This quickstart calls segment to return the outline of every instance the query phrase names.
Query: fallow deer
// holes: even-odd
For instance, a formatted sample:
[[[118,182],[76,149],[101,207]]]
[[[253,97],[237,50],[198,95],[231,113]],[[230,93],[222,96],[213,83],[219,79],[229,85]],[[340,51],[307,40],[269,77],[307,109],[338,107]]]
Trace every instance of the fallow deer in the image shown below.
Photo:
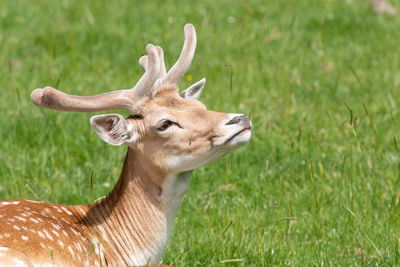
[[[208,110],[198,99],[205,83],[204,78],[179,94],[178,84],[190,65],[195,52],[196,34],[193,25],[187,24],[184,28],[184,44],[179,58],[167,73],[161,47],[150,44],[146,47],[147,55],[140,58],[139,63],[145,73],[132,89],[115,91],[93,96],[79,96],[69,95],[50,87],[32,91],[31,99],[37,106],[63,111],[91,112],[116,109],[124,109],[129,111],[130,115],[127,119],[118,114],[98,115],[91,118],[90,123],[99,137],[106,142],[116,146],[124,144],[128,146],[127,153],[119,179],[114,188],[105,198],[90,205],[67,206],[24,200],[9,200],[0,202],[0,266],[134,266],[159,263],[170,236],[175,216],[188,186],[190,176],[193,170],[217,159],[236,148],[248,142],[251,136],[251,122],[244,114],[220,113]]]

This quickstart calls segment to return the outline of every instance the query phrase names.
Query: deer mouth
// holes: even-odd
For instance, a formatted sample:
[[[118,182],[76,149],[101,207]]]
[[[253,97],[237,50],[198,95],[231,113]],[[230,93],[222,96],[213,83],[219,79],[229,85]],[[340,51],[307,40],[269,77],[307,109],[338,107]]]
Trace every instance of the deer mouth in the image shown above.
[[[232,143],[235,145],[240,145],[248,142],[250,138],[251,134],[251,130],[251,126],[244,128],[241,130],[237,132],[227,139],[223,144],[224,145],[226,145]],[[243,136],[247,133],[249,133],[250,135],[249,134],[248,138],[243,138],[243,140],[236,140],[239,142],[232,142],[236,139],[238,139],[246,136]]]

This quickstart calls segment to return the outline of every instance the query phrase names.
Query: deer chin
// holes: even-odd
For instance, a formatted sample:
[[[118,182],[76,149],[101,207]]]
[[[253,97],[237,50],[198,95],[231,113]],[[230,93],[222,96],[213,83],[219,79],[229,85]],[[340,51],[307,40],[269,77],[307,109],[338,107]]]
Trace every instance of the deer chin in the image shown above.
[[[251,136],[251,128],[245,128],[235,133],[228,138],[223,144],[223,146],[230,146],[234,148],[241,146],[245,144],[250,140]]]
[[[228,152],[241,146],[247,143],[251,138],[251,126],[247,126],[247,127],[236,129],[233,131],[228,132],[225,136],[220,137],[213,142],[213,146],[218,149],[226,149]]]

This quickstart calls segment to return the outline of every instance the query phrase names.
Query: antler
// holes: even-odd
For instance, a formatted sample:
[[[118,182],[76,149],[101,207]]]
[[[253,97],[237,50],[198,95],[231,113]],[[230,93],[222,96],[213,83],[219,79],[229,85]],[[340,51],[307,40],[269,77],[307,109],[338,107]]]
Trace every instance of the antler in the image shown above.
[[[176,63],[172,66],[170,70],[165,75],[165,67],[162,48],[157,46],[160,57],[161,70],[158,85],[168,85],[177,87],[179,82],[188,69],[192,61],[195,52],[196,46],[196,34],[194,26],[191,24],[186,24],[184,28],[184,34],[185,38],[183,47],[179,58]],[[146,55],[139,58],[139,63],[143,71],[146,72],[147,68],[148,60],[148,56]]]
[[[179,82],[189,67],[192,61],[195,52],[196,46],[196,34],[194,26],[191,24],[186,24],[184,28],[184,34],[185,38],[183,48],[179,58],[175,64],[171,68],[164,79],[163,83],[170,83],[177,86]]]
[[[122,90],[115,91],[93,96],[77,96],[66,94],[53,88],[49,87],[42,89],[35,89],[30,96],[34,104],[41,107],[49,108],[64,111],[73,111],[88,112],[115,109],[122,109],[133,110],[135,107],[138,100],[147,95],[149,95],[152,86],[159,76],[160,70],[160,59],[157,50],[153,45],[149,44],[146,48],[149,58],[148,63],[149,71],[146,72],[132,89]]]
[[[156,46],[157,51],[159,56],[160,64],[160,69],[159,80],[165,77],[166,75],[166,69],[164,59],[163,51],[161,47],[160,46]],[[139,64],[143,71],[146,72],[148,61],[148,57],[146,54],[139,59]]]
[[[196,35],[194,26],[190,24],[186,24],[184,28],[185,38],[184,45],[180,57],[167,74],[164,62],[163,51],[161,47],[150,44],[146,46],[147,55],[140,58],[139,63],[145,73],[132,89],[120,90],[92,96],[77,96],[64,93],[51,87],[46,87],[43,89],[36,89],[32,92],[31,97],[33,103],[38,106],[48,108],[64,111],[70,111],[89,112],[116,109],[125,109],[133,112],[137,107],[140,100],[146,96],[150,96],[153,90],[158,89],[160,84],[165,84],[177,86],[180,80],[189,67],[194,55],[196,44]],[[157,80],[157,86],[154,85]]]

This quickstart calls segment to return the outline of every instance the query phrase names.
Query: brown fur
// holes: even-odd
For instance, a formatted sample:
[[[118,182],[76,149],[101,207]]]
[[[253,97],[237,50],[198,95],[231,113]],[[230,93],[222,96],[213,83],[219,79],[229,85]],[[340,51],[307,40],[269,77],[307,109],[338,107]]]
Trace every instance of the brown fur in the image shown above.
[[[100,264],[99,256],[95,252],[95,248],[99,245],[103,247],[105,251],[104,255],[110,266],[119,266],[125,260],[120,256],[121,250],[134,248],[129,244],[133,242],[136,248],[145,248],[160,230],[155,217],[165,213],[165,204],[158,196],[158,186],[154,183],[162,183],[163,172],[140,160],[131,149],[128,149],[121,176],[112,192],[103,200],[92,205],[66,206],[21,200],[12,200],[0,202],[0,246],[10,247],[32,259],[37,263],[50,261],[59,266],[79,266],[86,262],[92,267]],[[100,225],[105,229],[104,234],[97,229]],[[94,237],[98,240],[98,245],[91,242]],[[140,168],[136,168],[135,164],[141,164]],[[78,243],[83,251],[78,251]],[[74,253],[69,252],[69,245]],[[149,205],[153,208],[143,208]],[[11,203],[6,205],[1,203]]]

